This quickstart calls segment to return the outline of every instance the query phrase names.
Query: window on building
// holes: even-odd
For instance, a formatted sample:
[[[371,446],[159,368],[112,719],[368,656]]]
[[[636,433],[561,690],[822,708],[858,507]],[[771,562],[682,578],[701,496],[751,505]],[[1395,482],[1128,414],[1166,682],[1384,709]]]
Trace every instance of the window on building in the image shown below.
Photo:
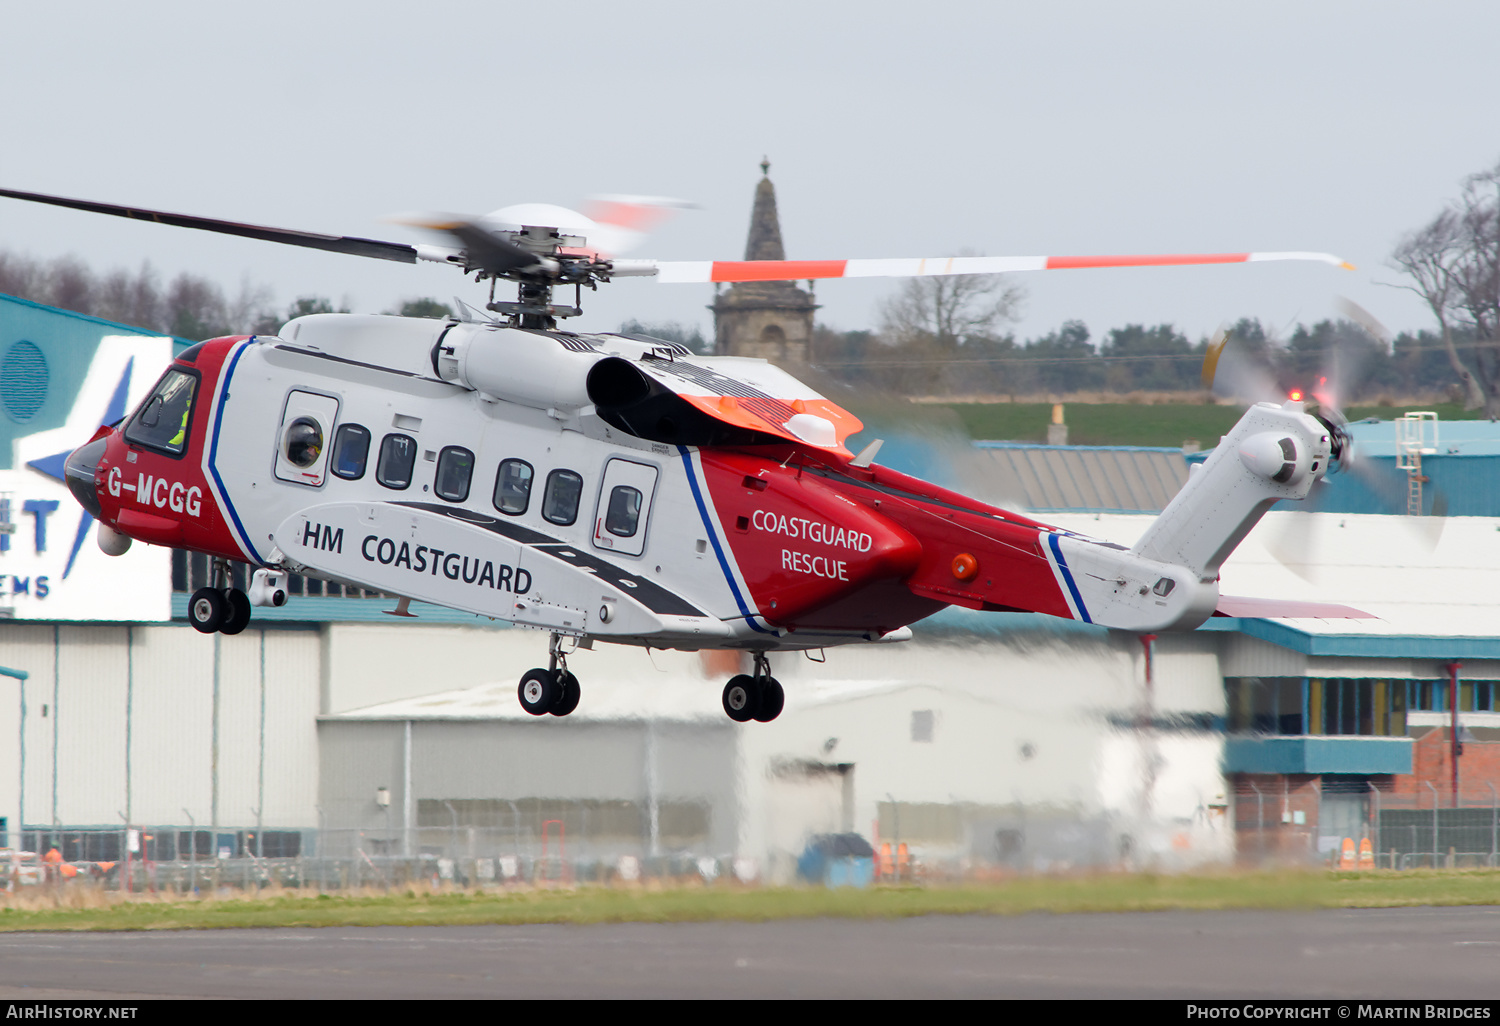
[[[388,434],[383,438],[377,465],[377,479],[382,486],[398,490],[405,489],[411,485],[418,448],[415,439],[403,434]]]
[[[465,448],[454,446],[449,446],[442,449],[438,460],[434,490],[439,497],[452,502],[464,502],[468,497],[474,464],[474,454]]]
[[[549,522],[562,526],[572,525],[576,520],[583,488],[583,478],[578,474],[570,470],[559,469],[551,472],[547,480],[543,498],[542,515]]]
[[[529,504],[529,496],[534,474],[532,466],[523,460],[515,459],[508,459],[501,462],[497,476],[492,505],[498,510],[509,515],[519,515],[525,513]]]
[[[348,480],[357,480],[362,478],[365,472],[371,437],[369,430],[359,424],[344,424],[336,431],[331,464],[332,474]]]
[[[914,710],[911,715],[911,741],[916,742],[929,743],[933,741],[935,713],[931,710]]]
[[[632,537],[637,531],[643,496],[638,489],[627,486],[617,486],[611,490],[604,525],[610,533],[620,537]]]
[[[1307,683],[1303,678],[1227,678],[1225,682],[1229,708],[1228,725],[1230,731],[1286,735],[1299,735],[1307,733],[1304,717]]]

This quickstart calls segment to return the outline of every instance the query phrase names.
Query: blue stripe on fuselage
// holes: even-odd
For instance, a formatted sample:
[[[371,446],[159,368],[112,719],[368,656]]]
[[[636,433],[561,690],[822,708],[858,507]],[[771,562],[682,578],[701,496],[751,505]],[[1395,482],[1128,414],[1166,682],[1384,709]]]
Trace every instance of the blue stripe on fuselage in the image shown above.
[[[678,446],[693,497],[723,573],[739,609],[749,625],[755,630],[762,633],[775,633],[766,630],[755,623],[754,615],[749,609],[735,580],[726,556],[708,512],[693,470],[690,453],[686,447]]]
[[[1079,616],[1086,624],[1092,622],[1073,577],[1060,548],[1059,537],[1055,532],[1048,535],[1050,546],[1055,556],[1056,564],[1064,578]]]

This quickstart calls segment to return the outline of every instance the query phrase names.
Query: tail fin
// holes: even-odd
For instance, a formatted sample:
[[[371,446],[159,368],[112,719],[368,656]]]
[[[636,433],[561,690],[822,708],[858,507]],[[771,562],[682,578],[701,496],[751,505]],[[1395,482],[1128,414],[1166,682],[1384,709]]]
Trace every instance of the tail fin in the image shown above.
[[[1327,473],[1332,450],[1329,430],[1321,421],[1305,412],[1301,402],[1289,401],[1282,406],[1261,402],[1251,407],[1202,464],[1192,466],[1188,481],[1130,551],[1144,558],[1185,567],[1205,581],[1215,580],[1224,561],[1277,500],[1305,498],[1315,482]]]

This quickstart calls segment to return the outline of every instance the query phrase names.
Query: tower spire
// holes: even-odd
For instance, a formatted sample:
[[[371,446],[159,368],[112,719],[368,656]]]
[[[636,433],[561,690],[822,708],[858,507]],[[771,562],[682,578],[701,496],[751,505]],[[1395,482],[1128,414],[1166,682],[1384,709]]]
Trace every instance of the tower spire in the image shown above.
[[[808,360],[817,305],[811,293],[788,281],[755,281],[738,283],[716,294],[714,303],[716,351],[719,355],[744,356],[801,364]],[[785,253],[777,214],[775,191],[769,177],[769,157],[759,164],[764,175],[757,184],[745,256],[746,260],[785,260]]]
[[[751,223],[745,253],[744,260],[785,260],[785,253],[779,225],[774,187],[768,177],[769,159],[764,157],[761,166],[764,176],[756,187]]]

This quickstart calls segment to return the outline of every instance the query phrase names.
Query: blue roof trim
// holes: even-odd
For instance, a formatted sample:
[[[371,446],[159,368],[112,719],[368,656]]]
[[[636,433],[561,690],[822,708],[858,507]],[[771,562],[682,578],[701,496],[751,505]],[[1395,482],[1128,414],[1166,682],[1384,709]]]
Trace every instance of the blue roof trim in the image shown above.
[[[1052,445],[1026,442],[993,440],[976,440],[971,444],[977,448],[1026,450],[1091,451],[1130,452],[1153,452],[1183,455],[1183,450],[1179,447],[1159,447],[1116,445]]]
[[[1029,513],[1066,513],[1135,515],[1156,516],[1160,514],[1161,509],[1138,509],[1107,507],[1060,507],[1037,506],[1028,508]]]
[[[1226,617],[1213,617],[1197,629],[1201,631],[1235,632],[1311,656],[1344,656],[1368,658],[1477,659],[1500,659],[1500,637],[1400,635],[1325,634],[1302,631],[1278,622],[1261,619]]]
[[[1046,634],[1064,637],[1088,636],[1100,640],[1108,639],[1112,631],[1108,628],[1079,620],[1062,618],[1040,613],[998,612],[972,610],[957,606],[949,606],[911,625],[915,633],[933,633],[1000,636],[1019,634]]]
[[[1413,739],[1409,737],[1353,736],[1254,736],[1232,735],[1226,738],[1223,760],[1223,771],[1232,773],[1317,774],[1325,773],[1375,775],[1412,773]]]
[[[316,624],[328,622],[374,622],[393,627],[409,624],[454,624],[508,630],[512,625],[508,622],[413,600],[408,609],[419,618],[415,620],[385,615],[387,611],[395,608],[397,599],[355,598],[311,596],[289,596],[286,605],[279,607],[254,607],[250,624],[251,629],[271,623],[284,624]],[[171,616],[174,621],[186,621],[189,597],[187,593],[174,592],[171,597]]]
[[[197,342],[163,332],[159,332],[128,325],[48,305],[7,294],[0,293],[0,301],[14,303],[36,309],[47,313],[84,321],[90,323],[151,338],[170,338],[176,346],[187,347]]]

